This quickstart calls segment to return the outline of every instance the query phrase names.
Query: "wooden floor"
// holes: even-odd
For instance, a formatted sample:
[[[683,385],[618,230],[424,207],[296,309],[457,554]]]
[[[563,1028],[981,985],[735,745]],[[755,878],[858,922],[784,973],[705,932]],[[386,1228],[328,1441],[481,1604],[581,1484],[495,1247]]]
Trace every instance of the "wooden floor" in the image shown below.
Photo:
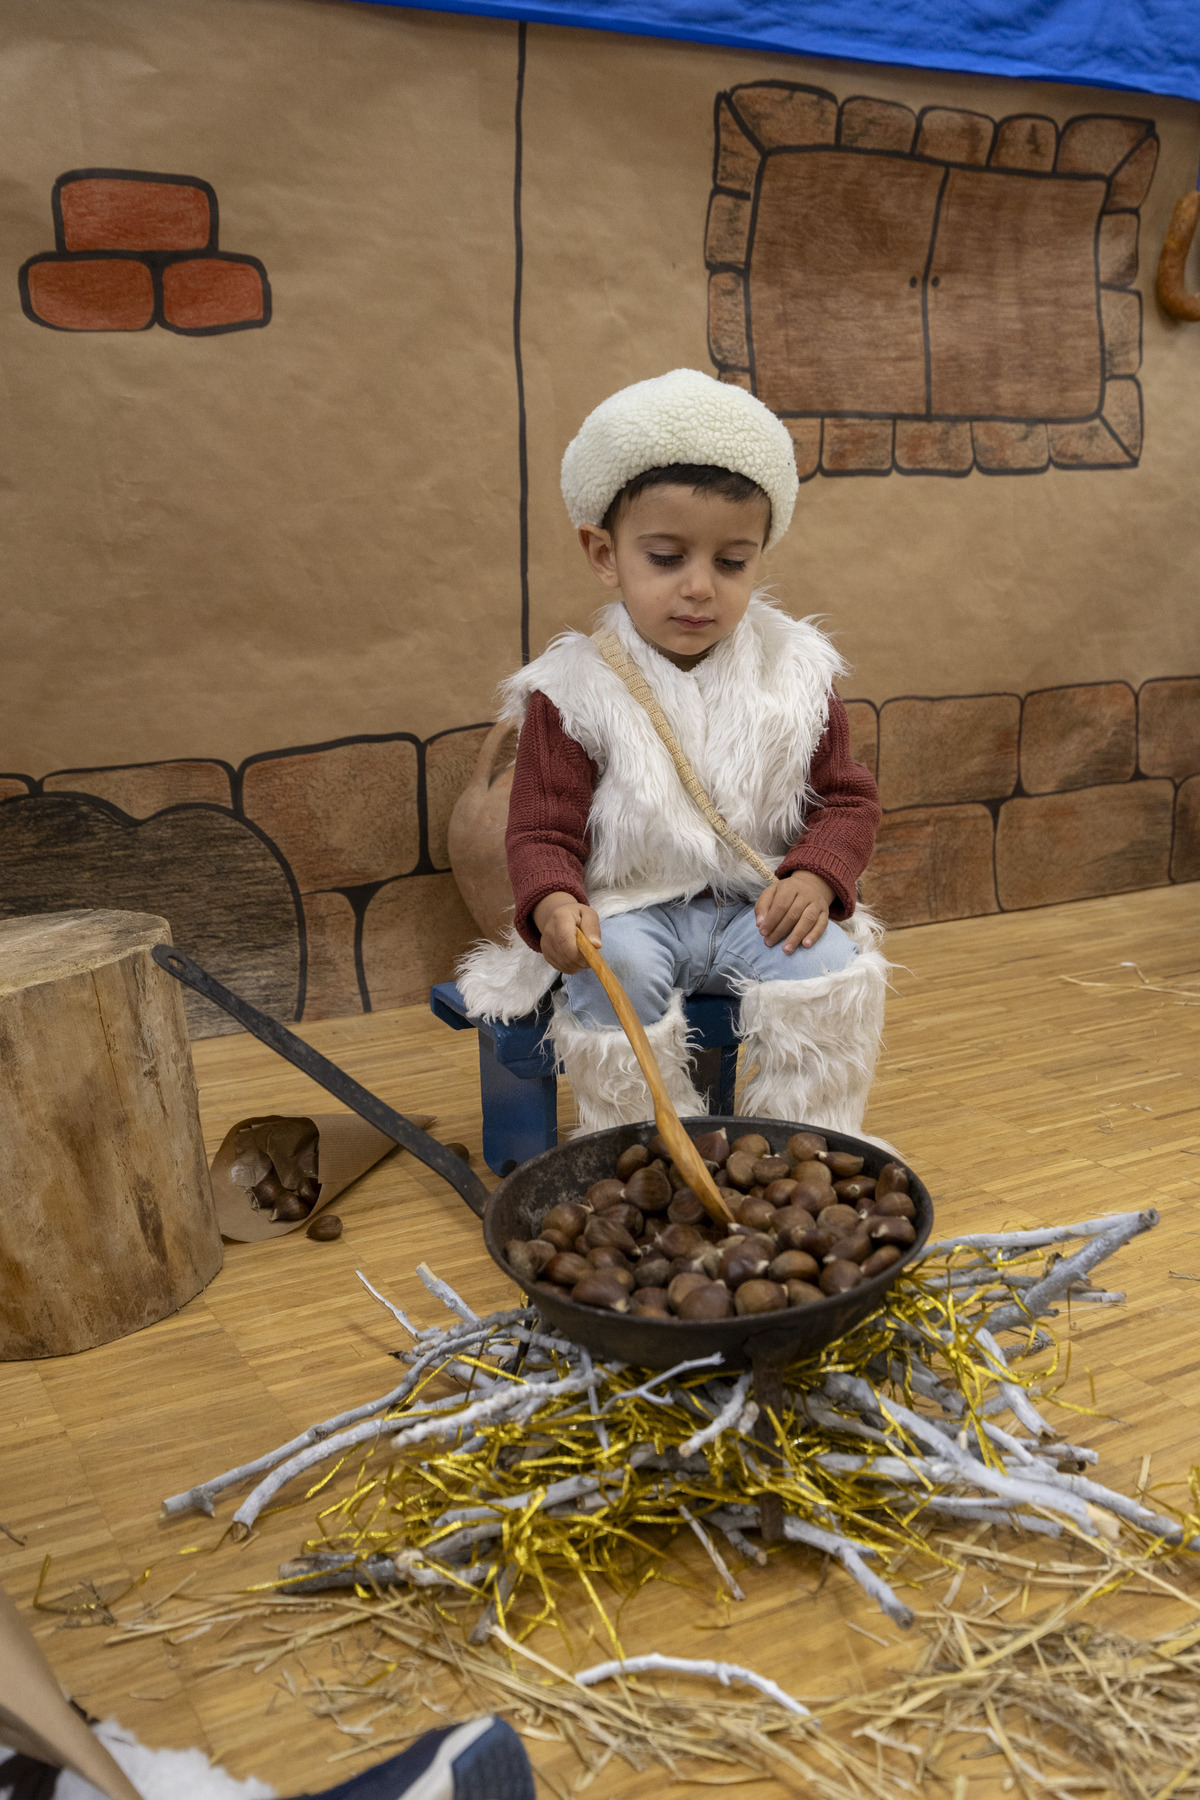
[[[1200,1005],[1142,986],[1131,962],[1153,983],[1200,985],[1200,885],[896,932],[888,945],[898,967],[868,1128],[896,1142],[936,1195],[943,1227],[1062,1222],[1152,1202],[1163,1224],[1122,1254],[1110,1280],[1128,1291],[1129,1305],[1073,1322],[1070,1394],[1106,1414],[1071,1423],[1072,1434],[1101,1451],[1101,1479],[1132,1492],[1147,1454],[1152,1485],[1181,1481],[1200,1447],[1200,1283],[1200,1185]],[[160,1500],[393,1385],[398,1331],[354,1278],[357,1268],[424,1324],[439,1313],[412,1273],[423,1258],[482,1310],[512,1295],[485,1255],[474,1218],[432,1174],[399,1154],[375,1169],[337,1207],[347,1226],[339,1243],[315,1244],[301,1234],[257,1246],[228,1246],[223,1273],[181,1314],[126,1340],[70,1358],[0,1368],[0,1582],[28,1610],[46,1556],[45,1597],[114,1595],[150,1569],[142,1594],[163,1592],[190,1575],[189,1593],[224,1590],[269,1578],[306,1532],[312,1504],[276,1515],[243,1547],[221,1541],[230,1503],[216,1518],[159,1523]],[[201,1745],[238,1775],[255,1774],[285,1793],[331,1785],[359,1765],[326,1761],[348,1742],[269,1672],[258,1678],[199,1678],[213,1640],[167,1649],[158,1641],[106,1647],[111,1630],[76,1623],[80,1613],[27,1613],[60,1679],[94,1714],[112,1713],[153,1745]],[[747,1571],[745,1605],[719,1612],[701,1568],[691,1588],[657,1582],[624,1616],[625,1646],[744,1661],[800,1693],[846,1689],[911,1665],[917,1651],[840,1575],[816,1590],[817,1562],[796,1549],[765,1571]],[[311,1041],[396,1106],[437,1114],[437,1136],[466,1141],[481,1168],[473,1035],[451,1033],[417,1007],[306,1028]],[[194,1046],[209,1150],[233,1122],[254,1112],[328,1110],[333,1103],[256,1042],[236,1036]],[[682,1793],[658,1772],[639,1777],[614,1764],[589,1789],[598,1799]],[[552,1746],[531,1744],[535,1762],[559,1758]],[[761,1800],[786,1791],[764,1781],[751,1790]],[[993,1788],[972,1776],[971,1799]],[[138,1597],[112,1603],[125,1615]]]

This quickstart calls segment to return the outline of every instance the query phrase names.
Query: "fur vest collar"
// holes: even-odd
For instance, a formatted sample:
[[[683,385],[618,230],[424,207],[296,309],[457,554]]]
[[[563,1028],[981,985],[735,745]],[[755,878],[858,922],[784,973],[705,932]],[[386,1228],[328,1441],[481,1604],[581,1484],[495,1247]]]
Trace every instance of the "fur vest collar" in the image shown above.
[[[779,861],[802,831],[812,759],[826,725],[831,688],[844,665],[830,642],[813,624],[793,619],[757,595],[737,628],[691,671],[683,672],[639,636],[620,602],[606,608],[600,621],[617,634],[652,689],[696,775],[723,816],[769,865]],[[752,899],[763,885],[752,869],[717,837],[687,794],[648,716],[585,634],[569,631],[503,686],[501,715],[519,725],[532,692],[543,691],[557,708],[567,731],[599,768],[590,821],[591,852],[584,873],[589,896],[600,918],[690,896],[709,886]],[[508,946],[478,946],[459,969],[459,983],[473,1014],[514,1018],[531,1009],[556,978],[553,969],[514,936]]]

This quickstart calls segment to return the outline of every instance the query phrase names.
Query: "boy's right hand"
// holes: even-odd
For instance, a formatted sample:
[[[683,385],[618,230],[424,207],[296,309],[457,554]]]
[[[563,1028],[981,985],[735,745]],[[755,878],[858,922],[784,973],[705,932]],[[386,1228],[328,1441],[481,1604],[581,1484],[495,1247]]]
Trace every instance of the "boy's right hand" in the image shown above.
[[[543,897],[533,909],[533,922],[541,937],[541,954],[555,969],[564,974],[576,973],[587,966],[576,944],[576,932],[580,929],[598,949],[601,944],[600,922],[594,909],[567,893],[557,892]]]

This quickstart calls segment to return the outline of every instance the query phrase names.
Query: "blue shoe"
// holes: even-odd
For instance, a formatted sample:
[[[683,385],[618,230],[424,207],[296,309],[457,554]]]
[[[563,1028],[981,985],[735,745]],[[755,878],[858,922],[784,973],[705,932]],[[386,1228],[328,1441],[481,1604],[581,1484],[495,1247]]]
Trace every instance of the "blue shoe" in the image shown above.
[[[425,1734],[405,1752],[318,1796],[299,1796],[296,1800],[536,1800],[531,1766],[521,1740],[506,1721],[487,1715],[465,1723]]]

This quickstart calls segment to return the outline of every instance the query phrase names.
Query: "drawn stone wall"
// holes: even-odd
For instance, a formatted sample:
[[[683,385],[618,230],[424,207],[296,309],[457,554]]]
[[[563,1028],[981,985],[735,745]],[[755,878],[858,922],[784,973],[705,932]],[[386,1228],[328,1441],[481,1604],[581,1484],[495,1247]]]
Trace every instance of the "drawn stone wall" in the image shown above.
[[[60,771],[42,778],[0,774],[0,916],[81,906],[124,907],[167,915],[178,943],[221,979],[280,1019],[322,1018],[422,1001],[433,981],[446,980],[476,932],[448,869],[446,834],[450,811],[474,766],[487,724],[447,731],[423,743],[405,732],[267,752],[237,767],[199,759],[120,768]],[[1200,879],[1200,682],[1199,678],[1148,681],[1137,693],[1123,681],[1010,694],[847,702],[854,752],[877,775],[885,816],[862,892],[889,927],[919,924]],[[193,1036],[235,1029],[225,1015],[189,992],[185,997]]]

